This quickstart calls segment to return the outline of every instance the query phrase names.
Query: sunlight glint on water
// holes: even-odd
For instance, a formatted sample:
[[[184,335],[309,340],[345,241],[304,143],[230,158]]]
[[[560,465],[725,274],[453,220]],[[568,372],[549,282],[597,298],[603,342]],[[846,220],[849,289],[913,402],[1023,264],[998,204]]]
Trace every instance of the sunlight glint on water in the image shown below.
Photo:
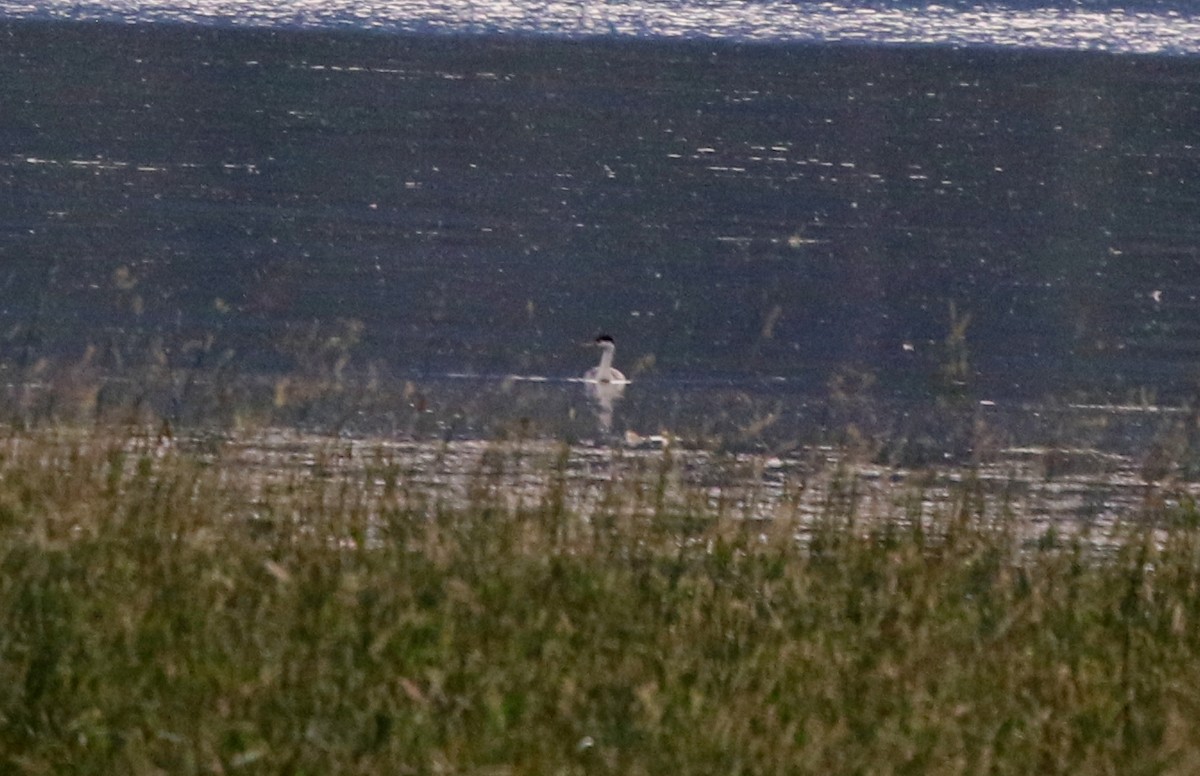
[[[247,26],[372,29],[391,32],[548,34],[571,37],[616,36],[651,38],[715,38],[743,41],[816,42],[855,42],[879,44],[925,44],[1109,51],[1113,52],[1191,54],[1200,52],[1200,20],[1173,11],[1103,10],[1044,8],[1025,10],[1002,7],[951,8],[934,4],[917,7],[865,7],[850,3],[745,2],[734,0],[707,3],[657,2],[646,0],[612,3],[517,0],[472,3],[411,0],[365,3],[342,0],[307,0],[283,4],[235,0],[152,0],[148,2],[68,2],[63,0],[35,3],[1,0],[0,16],[72,19],[118,19],[134,22],[198,22]]]
[[[1094,547],[1105,548],[1110,531],[1146,507],[1146,484],[1135,459],[1088,449],[1009,448],[971,473],[948,468],[934,472],[887,467],[848,459],[844,450],[824,446],[814,447],[799,457],[743,453],[727,454],[652,445],[626,448],[584,445],[567,446],[543,440],[488,442],[476,440],[442,443],[359,438],[338,440],[277,430],[232,441],[227,453],[241,471],[253,473],[266,490],[293,481],[298,472],[322,472],[321,476],[346,476],[356,481],[383,461],[405,475],[405,493],[397,497],[410,510],[467,509],[483,488],[509,510],[540,503],[558,487],[573,514],[603,515],[615,489],[645,495],[661,489],[663,497],[681,512],[707,513],[765,525],[780,519],[795,527],[799,539],[824,518],[838,499],[848,499],[864,517],[879,519],[910,502],[908,518],[927,520],[954,511],[968,477],[989,514],[1002,514],[1007,508],[1025,516],[1023,538],[1032,542],[1052,524],[1062,536],[1085,530]],[[1181,484],[1166,496],[1169,503],[1200,497],[1200,484]],[[1072,460],[1070,472],[1052,475],[1050,459]],[[628,509],[652,509],[652,497],[625,504]],[[367,487],[383,488],[384,482],[374,478]]]

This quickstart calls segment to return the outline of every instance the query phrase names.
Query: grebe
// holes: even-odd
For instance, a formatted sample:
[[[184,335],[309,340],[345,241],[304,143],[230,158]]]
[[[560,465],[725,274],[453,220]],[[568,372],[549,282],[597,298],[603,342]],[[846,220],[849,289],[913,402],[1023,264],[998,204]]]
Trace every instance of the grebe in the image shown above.
[[[602,350],[599,364],[586,372],[583,379],[588,382],[597,383],[628,383],[627,379],[623,373],[611,366],[615,350],[615,344],[613,338],[607,335],[601,335],[595,339],[594,345]]]

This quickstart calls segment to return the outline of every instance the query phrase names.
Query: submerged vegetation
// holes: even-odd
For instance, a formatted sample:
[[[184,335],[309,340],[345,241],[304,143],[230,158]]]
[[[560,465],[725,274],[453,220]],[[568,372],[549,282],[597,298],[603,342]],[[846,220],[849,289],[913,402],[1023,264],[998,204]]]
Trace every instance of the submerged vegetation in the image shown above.
[[[482,451],[462,493],[448,498],[417,468],[382,445],[350,447],[335,440],[309,447],[302,466],[251,460],[234,436],[184,441],[111,431],[10,430],[0,448],[0,769],[6,773],[1085,773],[1190,773],[1200,761],[1193,723],[1200,711],[1200,510],[1186,496],[1110,527],[1100,543],[1086,532],[1035,534],[1012,504],[983,498],[979,483],[966,476],[933,507],[911,485],[867,502],[852,469],[835,470],[819,511],[801,516],[784,503],[764,520],[724,506],[719,485],[693,486],[679,471],[686,463],[668,447],[628,465],[567,476],[569,447],[495,444]],[[425,451],[434,465],[448,453],[435,445]]]

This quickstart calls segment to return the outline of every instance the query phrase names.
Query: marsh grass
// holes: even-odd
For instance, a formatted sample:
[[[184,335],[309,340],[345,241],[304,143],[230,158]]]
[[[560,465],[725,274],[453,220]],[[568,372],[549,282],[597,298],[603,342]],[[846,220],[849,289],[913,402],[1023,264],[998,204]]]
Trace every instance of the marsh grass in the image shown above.
[[[1084,534],[1024,542],[1020,516],[983,499],[969,477],[933,515],[914,507],[913,494],[865,510],[849,473],[814,521],[753,520],[677,491],[677,461],[668,451],[640,470],[601,483],[599,499],[579,500],[562,451],[542,455],[500,446],[479,464],[465,499],[432,496],[402,463],[382,452],[351,468],[338,467],[339,443],[315,451],[309,467],[269,477],[227,453],[228,444],[163,447],[152,434],[41,430],[7,434],[0,458],[0,773],[722,773],[1014,773],[1194,773],[1200,765],[1200,628],[1200,527],[1194,502],[1183,502],[1159,526],[1132,521],[1116,530],[1101,553]],[[524,466],[544,470],[537,487],[513,499],[503,472]]]

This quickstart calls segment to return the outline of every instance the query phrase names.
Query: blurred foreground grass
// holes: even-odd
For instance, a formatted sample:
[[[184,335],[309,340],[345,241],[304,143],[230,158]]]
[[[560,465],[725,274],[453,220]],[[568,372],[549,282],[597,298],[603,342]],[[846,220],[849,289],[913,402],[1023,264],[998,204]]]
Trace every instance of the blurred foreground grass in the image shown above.
[[[1200,773],[1200,514],[1188,501],[1154,527],[1132,516],[1098,549],[1085,535],[1028,542],[1021,516],[976,498],[969,476],[942,509],[918,519],[910,496],[865,510],[852,497],[833,499],[815,522],[745,520],[712,511],[705,501],[665,493],[672,457],[638,477],[615,477],[581,515],[560,455],[546,454],[542,484],[517,499],[494,488],[486,470],[463,500],[434,499],[383,451],[354,468],[320,466],[272,478],[223,453],[221,445],[164,448],[125,432],[8,431],[0,447],[0,773],[283,773],[306,774],[507,773],[1135,774]]]

